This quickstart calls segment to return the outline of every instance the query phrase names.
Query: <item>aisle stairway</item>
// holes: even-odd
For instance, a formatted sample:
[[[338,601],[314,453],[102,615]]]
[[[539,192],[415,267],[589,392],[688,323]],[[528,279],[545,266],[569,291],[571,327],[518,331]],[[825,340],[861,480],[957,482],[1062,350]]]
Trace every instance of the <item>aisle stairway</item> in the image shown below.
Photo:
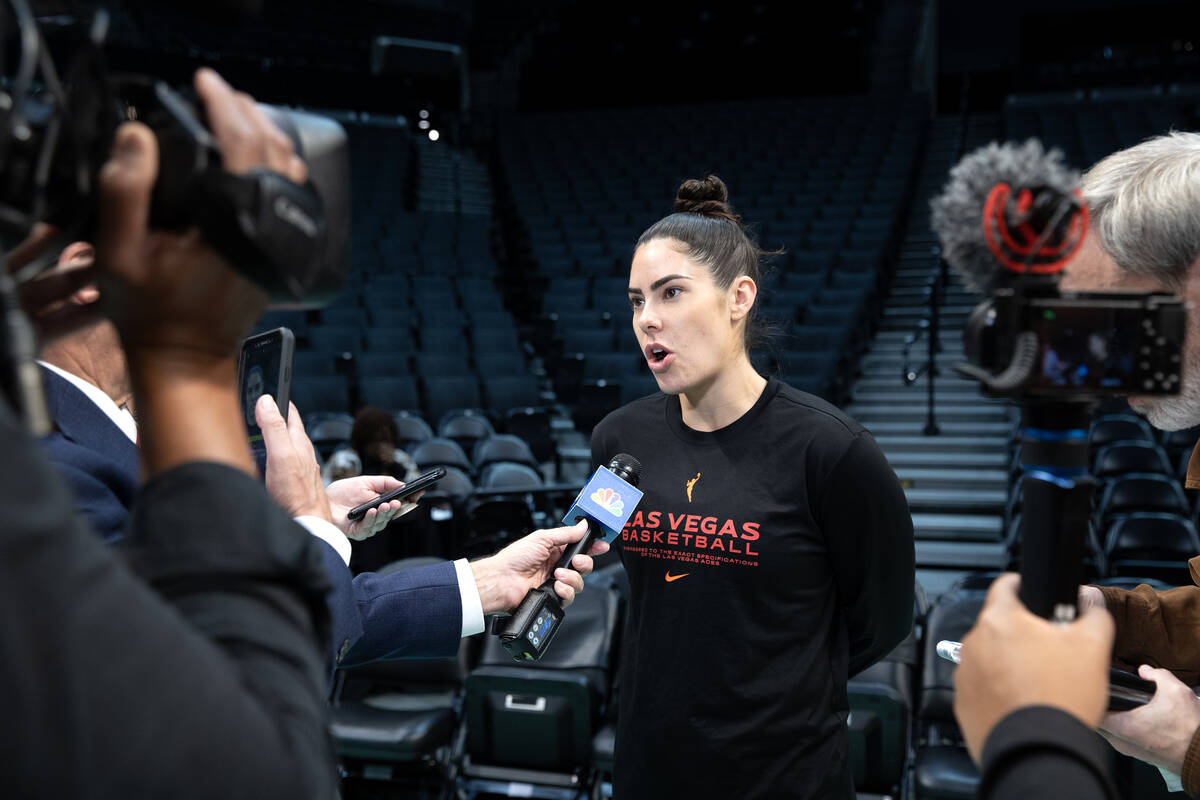
[[[939,434],[925,435],[928,413],[928,377],[906,386],[903,377],[903,345],[929,311],[927,287],[936,271],[936,239],[928,227],[928,199],[940,191],[955,157],[961,130],[957,115],[935,119],[913,210],[878,333],[861,364],[861,377],[853,384],[848,412],[872,431],[906,489],[916,534],[918,576],[931,595],[937,595],[966,570],[1003,568],[1003,510],[1008,497],[1011,442],[1018,411],[1009,404],[983,398],[976,384],[955,374],[952,364],[963,360],[962,329],[967,316],[980,298],[967,292],[952,276],[941,312],[941,350],[937,358],[935,416]],[[966,145],[967,151],[1000,136],[999,118],[972,118]],[[911,351],[912,367],[920,366],[928,357],[928,342],[923,336]]]

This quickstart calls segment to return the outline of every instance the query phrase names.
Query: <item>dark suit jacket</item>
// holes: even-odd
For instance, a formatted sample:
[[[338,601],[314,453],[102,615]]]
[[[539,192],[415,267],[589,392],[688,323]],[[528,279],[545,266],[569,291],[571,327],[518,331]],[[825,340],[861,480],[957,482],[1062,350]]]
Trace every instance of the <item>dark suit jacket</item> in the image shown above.
[[[125,558],[100,542],[84,518],[75,512],[69,491],[37,446],[0,402],[0,635],[0,721],[0,796],[61,798],[330,798],[336,795],[334,759],[326,728],[326,579],[314,541],[271,502],[260,484],[239,472],[217,464],[188,464],[149,480],[133,509],[124,544]]]
[[[451,656],[458,651],[462,627],[461,600],[454,566],[451,562],[397,571],[384,576],[368,573],[353,577],[334,548],[320,542],[319,549],[332,585],[327,597],[332,619],[331,646],[337,663],[344,666],[387,658]],[[43,367],[42,372],[49,411],[57,429],[43,440],[44,448],[75,494],[78,506],[107,542],[121,539],[138,485],[139,466],[136,446],[85,394],[60,376]],[[223,523],[220,517],[202,513],[202,519],[214,524]]]

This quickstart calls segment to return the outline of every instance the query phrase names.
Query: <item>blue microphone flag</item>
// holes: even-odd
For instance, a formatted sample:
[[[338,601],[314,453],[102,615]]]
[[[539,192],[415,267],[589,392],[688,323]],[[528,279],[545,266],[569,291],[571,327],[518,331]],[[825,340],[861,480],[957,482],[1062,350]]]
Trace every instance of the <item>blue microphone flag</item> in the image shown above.
[[[611,542],[616,539],[641,500],[643,493],[602,465],[593,474],[563,518],[563,524],[574,525],[577,518],[585,516],[597,522],[605,531],[604,541]]]

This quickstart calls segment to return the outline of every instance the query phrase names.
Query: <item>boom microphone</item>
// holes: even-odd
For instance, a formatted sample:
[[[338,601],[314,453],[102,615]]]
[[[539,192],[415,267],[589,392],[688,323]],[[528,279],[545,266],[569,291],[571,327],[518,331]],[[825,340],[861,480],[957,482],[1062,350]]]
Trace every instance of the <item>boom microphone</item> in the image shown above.
[[[942,245],[942,257],[959,273],[968,289],[987,294],[1013,276],[997,271],[997,264],[1016,274],[1052,275],[1058,273],[1081,245],[1088,226],[1088,212],[1079,190],[1080,174],[1064,164],[1061,150],[1046,151],[1037,139],[1028,139],[1023,145],[992,143],[964,157],[952,170],[943,193],[931,201],[931,224]]]

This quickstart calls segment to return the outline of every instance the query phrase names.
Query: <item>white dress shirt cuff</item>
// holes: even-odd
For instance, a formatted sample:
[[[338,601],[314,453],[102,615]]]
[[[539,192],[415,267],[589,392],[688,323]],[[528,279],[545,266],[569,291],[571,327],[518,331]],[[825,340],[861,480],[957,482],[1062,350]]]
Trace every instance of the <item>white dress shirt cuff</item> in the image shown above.
[[[295,517],[295,521],[307,529],[310,534],[325,542],[335,550],[348,568],[351,558],[351,545],[349,539],[333,524],[321,518],[313,516]]]
[[[481,601],[473,574],[467,559],[458,559],[454,563],[458,580],[462,605],[462,637],[470,636],[485,631],[485,624]]]

